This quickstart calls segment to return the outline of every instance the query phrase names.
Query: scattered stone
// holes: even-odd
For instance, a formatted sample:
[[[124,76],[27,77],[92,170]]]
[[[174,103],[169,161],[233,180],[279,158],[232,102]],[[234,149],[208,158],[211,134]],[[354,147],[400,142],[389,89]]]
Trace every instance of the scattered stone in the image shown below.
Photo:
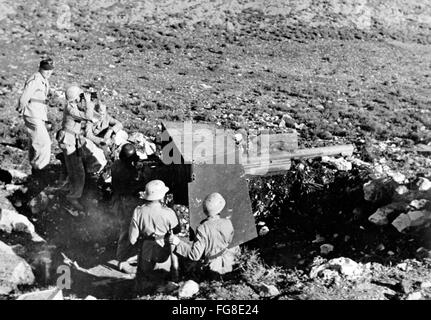
[[[264,283],[263,283],[258,286],[258,290],[259,290],[261,295],[264,296],[276,296],[280,294],[280,293],[276,286],[272,285],[268,285]]]
[[[324,244],[320,246],[320,252],[322,255],[326,255],[333,251],[334,250],[334,246],[330,244]]]
[[[431,189],[431,181],[423,177],[422,177],[420,178],[419,178],[416,184],[418,188],[419,191],[427,191]]]
[[[394,181],[386,179],[378,179],[376,180],[372,180],[368,182],[363,185],[364,199],[370,202],[375,203],[383,201],[391,200],[395,192],[397,185]]]
[[[414,227],[422,225],[426,222],[426,216],[424,211],[411,211],[407,213],[407,214],[410,220],[410,226]]]
[[[400,232],[401,232],[411,226],[411,221],[408,215],[406,214],[400,214],[392,223],[392,225]]]
[[[380,208],[372,215],[368,218],[369,221],[374,224],[380,226],[386,225],[389,223],[388,219],[389,215],[399,212],[404,212],[406,207],[404,203],[400,202],[395,202]]]
[[[196,282],[192,280],[189,280],[180,286],[179,291],[179,297],[182,298],[189,298],[198,293],[199,291],[199,286]]]
[[[430,201],[425,199],[421,199],[419,200],[414,200],[410,202],[409,206],[413,208],[418,210],[422,209],[426,207],[430,204]]]
[[[406,271],[407,269],[407,263],[403,262],[404,263],[400,263],[396,265],[397,268],[403,271]]]
[[[409,190],[406,186],[402,185],[398,186],[395,190],[396,194],[401,195],[403,195],[409,192]]]
[[[18,285],[30,285],[34,283],[35,279],[34,275],[30,266],[24,259],[20,257],[15,254],[0,252],[0,295],[4,294],[8,294],[17,289]]]
[[[336,158],[327,156],[323,156],[322,158],[322,162],[325,163],[333,165],[337,170],[342,171],[350,171],[352,168],[352,163],[348,161],[343,158]]]
[[[269,233],[269,228],[267,226],[263,226],[259,231],[259,236],[264,236]]]
[[[13,169],[8,169],[9,173],[11,174],[13,178],[19,180],[23,180],[27,179],[28,176],[29,175],[21,171]]]
[[[57,288],[52,289],[33,292],[25,294],[24,294],[18,297],[17,300],[64,300],[62,290]]]
[[[11,233],[12,231],[19,232],[25,232],[30,234],[34,234],[35,230],[34,225],[30,222],[28,218],[22,215],[15,211],[6,209],[1,209],[0,214],[0,231],[3,231],[7,233]]]
[[[421,292],[416,292],[409,294],[406,298],[406,300],[420,300],[422,299],[422,295]]]
[[[47,209],[49,204],[49,198],[46,192],[45,191],[41,191],[38,195],[31,200],[28,205],[30,209],[33,214],[37,214]]]
[[[351,279],[355,278],[359,276],[363,273],[363,268],[362,270],[361,265],[352,260],[348,258],[341,257],[339,258],[333,259],[322,265],[313,267],[310,273],[310,278],[314,278],[318,276],[321,276],[323,271],[328,269],[333,270],[338,272],[342,275],[346,276],[346,278]]]
[[[401,185],[406,182],[408,182],[408,181],[405,175],[401,173],[397,172],[390,172],[389,171],[388,176],[392,177],[393,180],[397,183]]]

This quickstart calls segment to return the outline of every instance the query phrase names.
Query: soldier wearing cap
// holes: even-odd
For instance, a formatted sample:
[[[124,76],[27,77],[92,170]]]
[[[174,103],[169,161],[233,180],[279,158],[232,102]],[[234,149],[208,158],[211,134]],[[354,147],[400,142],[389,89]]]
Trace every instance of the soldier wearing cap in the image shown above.
[[[34,173],[39,172],[49,164],[51,151],[51,140],[46,127],[47,117],[47,99],[50,89],[49,80],[54,68],[52,59],[47,59],[40,62],[39,71],[32,75],[27,81],[25,85],[24,90],[19,100],[17,111],[23,115],[26,127],[31,141],[29,153],[30,162]]]
[[[143,197],[146,201],[143,205],[136,208],[133,213],[129,231],[129,240],[132,245],[136,244],[139,238],[141,240],[138,261],[138,267],[136,277],[136,281],[138,292],[151,289],[153,285],[168,279],[171,275],[172,265],[176,261],[172,261],[172,249],[168,239],[170,233],[177,233],[180,231],[178,218],[173,210],[163,205],[162,201],[169,189],[162,180],[153,180],[146,184],[145,191]]]
[[[80,210],[84,209],[78,200],[81,198],[85,184],[85,169],[82,154],[82,148],[85,143],[85,139],[83,135],[83,128],[86,121],[92,121],[94,106],[91,100],[89,93],[84,93],[82,89],[77,86],[69,86],[66,91],[66,96],[67,104],[64,110],[63,117],[62,127],[57,134],[57,140],[60,146],[63,151],[67,173],[69,178],[70,188],[69,192],[66,196],[68,200],[76,209]]]
[[[209,270],[218,274],[224,274],[231,271],[235,260],[237,248],[228,249],[233,239],[234,233],[232,222],[228,219],[220,217],[220,212],[224,209],[226,202],[222,195],[218,193],[212,193],[205,198],[203,205],[204,212],[207,217],[197,228],[195,240],[191,245],[181,240],[177,237],[173,235],[170,236],[169,241],[172,245],[176,246],[175,252],[180,255],[193,261],[198,261],[203,260],[203,265],[209,268]]]

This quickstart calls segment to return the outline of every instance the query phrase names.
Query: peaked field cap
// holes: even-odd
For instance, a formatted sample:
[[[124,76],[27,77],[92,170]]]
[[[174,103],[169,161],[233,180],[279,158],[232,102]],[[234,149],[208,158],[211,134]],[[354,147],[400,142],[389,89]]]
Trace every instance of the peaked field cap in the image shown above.
[[[50,58],[48,58],[41,61],[39,67],[42,70],[53,70],[54,68],[53,60]]]

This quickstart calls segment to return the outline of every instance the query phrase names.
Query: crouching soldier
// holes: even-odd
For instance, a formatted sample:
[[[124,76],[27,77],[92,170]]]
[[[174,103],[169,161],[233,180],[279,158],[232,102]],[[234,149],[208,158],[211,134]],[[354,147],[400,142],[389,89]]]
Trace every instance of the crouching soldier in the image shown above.
[[[228,219],[220,217],[220,212],[224,209],[226,202],[220,193],[212,193],[205,198],[203,205],[204,212],[207,217],[196,229],[196,236],[194,241],[191,245],[182,241],[174,235],[170,235],[169,242],[176,247],[174,251],[178,254],[193,261],[198,261],[203,260],[203,264],[204,268],[208,269],[214,273],[221,275],[231,271],[234,263],[236,254],[238,248],[227,249],[233,240],[234,232],[232,222]]]
[[[168,240],[171,233],[178,233],[180,230],[178,219],[174,211],[162,204],[162,201],[169,190],[161,180],[154,180],[147,183],[143,197],[147,201],[143,205],[135,209],[130,226],[129,235],[129,240],[132,245],[136,244],[139,238],[141,248],[138,259],[138,267],[136,277],[136,286],[138,293],[153,289],[158,284],[169,279],[171,274],[172,266],[172,249]]]
[[[99,146],[107,146],[109,147],[112,143],[113,136],[123,129],[122,123],[114,118],[108,114],[106,105],[101,102],[99,98],[96,99],[95,110],[94,115],[95,121],[87,124],[86,129],[86,137],[92,141]]]
[[[123,146],[120,152],[119,159],[114,162],[111,169],[113,196],[113,208],[120,220],[120,233],[117,248],[117,259],[119,263],[118,268],[122,271],[128,273],[133,273],[134,269],[131,265],[137,261],[137,252],[136,248],[132,247],[129,242],[129,228],[134,210],[140,203],[138,191],[138,172],[135,165],[138,159],[135,148],[133,144],[128,143]]]
[[[71,86],[66,91],[66,95],[67,105],[64,110],[62,127],[57,134],[57,140],[60,146],[63,151],[66,168],[69,180],[70,188],[69,192],[66,197],[69,202],[78,210],[83,211],[84,209],[82,205],[79,201],[83,193],[85,182],[85,170],[82,155],[82,148],[85,143],[85,139],[82,134],[82,126],[85,121],[92,121],[93,117],[93,112],[94,106],[91,101],[90,94],[82,92],[84,91],[76,86]]]

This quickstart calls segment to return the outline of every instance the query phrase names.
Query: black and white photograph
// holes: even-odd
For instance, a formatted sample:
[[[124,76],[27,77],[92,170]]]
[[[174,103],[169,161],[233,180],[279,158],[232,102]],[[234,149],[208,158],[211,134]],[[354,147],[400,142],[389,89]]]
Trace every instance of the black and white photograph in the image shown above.
[[[0,300],[125,300],[157,306],[164,318],[261,317],[282,300],[284,309],[295,302],[307,300],[431,300],[431,0],[77,0],[0,0]]]

